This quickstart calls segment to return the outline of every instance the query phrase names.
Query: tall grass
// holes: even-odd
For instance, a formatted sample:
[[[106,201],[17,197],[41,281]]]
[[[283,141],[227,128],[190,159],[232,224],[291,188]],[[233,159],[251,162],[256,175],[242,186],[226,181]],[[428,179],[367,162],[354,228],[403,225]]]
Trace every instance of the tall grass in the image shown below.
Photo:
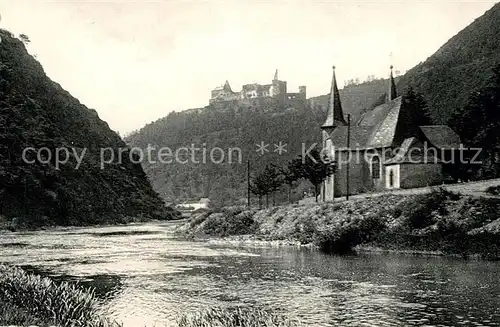
[[[0,324],[20,324],[55,325],[63,327],[69,326],[80,327],[119,327],[118,323],[104,317],[103,313],[100,308],[100,304],[92,292],[79,289],[74,285],[64,282],[56,284],[50,279],[27,273],[20,268],[0,265]]]
[[[182,315],[178,321],[179,327],[292,327],[299,326],[298,321],[292,320],[277,312],[258,308],[242,307],[236,307],[234,308],[213,308],[203,311],[199,311],[194,313]]]

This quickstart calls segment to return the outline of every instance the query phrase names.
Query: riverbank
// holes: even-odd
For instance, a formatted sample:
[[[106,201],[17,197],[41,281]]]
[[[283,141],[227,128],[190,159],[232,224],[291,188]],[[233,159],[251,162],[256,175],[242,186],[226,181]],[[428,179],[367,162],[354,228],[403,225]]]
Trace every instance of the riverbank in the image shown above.
[[[339,253],[347,253],[357,249],[384,251],[443,254],[466,257],[476,257],[495,260],[500,258],[500,221],[498,213],[500,209],[500,199],[458,194],[440,188],[426,194],[408,195],[398,195],[390,194],[377,197],[334,203],[280,206],[262,210],[229,209],[205,212],[192,217],[189,222],[180,227],[177,232],[185,237],[196,238],[216,237],[231,241],[252,241],[314,246],[326,252]]]

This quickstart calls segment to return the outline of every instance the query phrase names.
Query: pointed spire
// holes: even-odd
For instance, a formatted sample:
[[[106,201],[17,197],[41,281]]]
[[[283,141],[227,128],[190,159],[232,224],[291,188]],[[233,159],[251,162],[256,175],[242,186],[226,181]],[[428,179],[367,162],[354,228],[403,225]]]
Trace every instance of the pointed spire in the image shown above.
[[[390,82],[388,94],[388,101],[391,101],[397,97],[397,94],[395,82],[393,76],[393,67],[391,64],[390,69]]]
[[[338,126],[348,125],[347,124],[344,118],[341,104],[339,91],[337,85],[335,74],[335,66],[333,66],[333,74],[330,93],[328,106],[327,117],[324,123],[321,128],[323,129],[332,130]]]
[[[276,69],[275,72],[273,80],[278,80],[278,69]]]
[[[232,92],[232,90],[228,81],[227,79],[223,87],[223,89],[227,92]]]

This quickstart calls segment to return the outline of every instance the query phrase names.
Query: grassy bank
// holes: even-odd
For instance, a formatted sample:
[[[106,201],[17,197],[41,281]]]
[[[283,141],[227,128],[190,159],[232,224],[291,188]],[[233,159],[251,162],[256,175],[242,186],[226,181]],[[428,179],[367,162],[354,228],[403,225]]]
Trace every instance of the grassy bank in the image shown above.
[[[468,196],[457,194],[441,189],[437,189],[427,194],[411,195],[388,195],[336,203],[280,206],[264,210],[227,209],[202,213],[193,217],[190,221],[179,229],[179,233],[189,237],[224,237],[234,235],[252,234],[255,238],[267,240],[280,240],[305,244],[313,244],[324,251],[336,253],[344,253],[352,251],[355,247],[363,246],[385,250],[416,251],[427,251],[464,256],[476,255],[489,259],[500,259],[500,215],[500,199]]]

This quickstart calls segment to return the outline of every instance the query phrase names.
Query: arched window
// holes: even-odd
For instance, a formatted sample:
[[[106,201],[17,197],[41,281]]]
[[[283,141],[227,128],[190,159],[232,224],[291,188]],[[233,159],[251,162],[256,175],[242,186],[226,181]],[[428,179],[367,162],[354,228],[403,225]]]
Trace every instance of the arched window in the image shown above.
[[[377,156],[373,156],[371,162],[371,168],[372,178],[375,179],[379,179],[380,177],[380,168],[381,170],[380,162],[380,158]]]

